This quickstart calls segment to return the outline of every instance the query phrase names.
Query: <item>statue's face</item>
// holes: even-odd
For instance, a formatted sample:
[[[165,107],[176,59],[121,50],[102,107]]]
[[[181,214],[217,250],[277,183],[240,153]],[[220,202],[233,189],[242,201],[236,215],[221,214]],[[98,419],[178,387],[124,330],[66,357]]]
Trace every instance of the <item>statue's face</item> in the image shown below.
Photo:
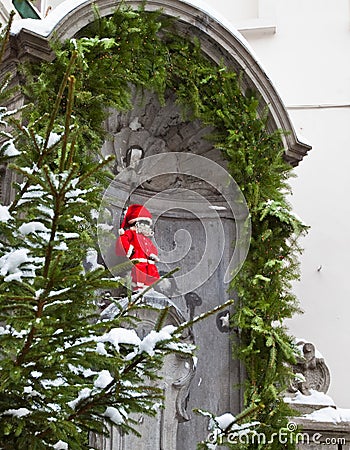
[[[145,236],[153,236],[154,233],[152,229],[152,223],[151,221],[143,220],[138,220],[135,224],[136,232]]]

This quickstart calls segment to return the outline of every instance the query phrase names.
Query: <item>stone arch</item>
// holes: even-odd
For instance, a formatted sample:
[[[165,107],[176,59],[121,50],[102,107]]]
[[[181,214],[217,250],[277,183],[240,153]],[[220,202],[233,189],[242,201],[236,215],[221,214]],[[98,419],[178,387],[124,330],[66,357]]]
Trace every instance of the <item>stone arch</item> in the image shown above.
[[[203,52],[214,61],[222,61],[229,67],[243,73],[242,89],[251,88],[262,96],[261,109],[269,108],[269,126],[270,130],[279,129],[287,131],[284,138],[285,156],[292,166],[296,166],[303,158],[311,148],[308,144],[301,142],[296,134],[288,114],[278,93],[244,38],[228,23],[222,18],[218,18],[214,11],[207,11],[201,4],[200,0],[185,1],[181,0],[148,0],[144,6],[146,11],[162,10],[163,14],[176,19],[177,30],[181,35],[198,36]],[[53,38],[64,40],[74,37],[81,29],[94,20],[94,14],[92,8],[92,3],[98,6],[101,17],[111,15],[116,6],[115,0],[79,1],[67,1],[57,7],[54,13],[54,19],[49,16],[39,24],[37,20],[27,19],[15,25],[11,39],[12,59],[15,53],[19,61],[29,58],[50,59],[51,53],[48,44],[49,40]],[[125,4],[135,8],[142,6],[143,0],[124,0]]]

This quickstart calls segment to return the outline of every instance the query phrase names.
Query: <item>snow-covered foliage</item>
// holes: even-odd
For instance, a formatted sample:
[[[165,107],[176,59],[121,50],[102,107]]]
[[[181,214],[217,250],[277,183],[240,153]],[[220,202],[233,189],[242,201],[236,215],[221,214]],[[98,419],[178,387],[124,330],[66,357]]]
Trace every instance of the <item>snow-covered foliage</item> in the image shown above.
[[[235,416],[229,412],[223,414],[218,417],[207,411],[201,410],[197,410],[197,413],[208,418],[209,420],[208,427],[209,433],[207,439],[198,444],[198,450],[214,450],[219,446],[224,446],[230,448],[234,448],[239,445],[240,440],[249,435],[253,435],[255,432],[255,428],[259,425],[258,421],[241,423],[241,419],[239,419],[245,415],[244,411],[240,416]]]
[[[99,147],[92,148],[91,142],[85,142],[83,133],[75,125],[68,106],[64,118],[60,112],[62,96],[58,96],[47,115],[37,116],[28,110],[24,128],[19,117],[9,124],[6,107],[0,108],[0,131],[6,140],[0,149],[0,156],[17,175],[16,194],[9,205],[0,205],[0,361],[0,448],[23,449],[27,448],[64,450],[88,448],[88,434],[107,432],[106,423],[116,424],[128,432],[135,426],[129,415],[137,411],[154,416],[163,396],[162,390],[155,383],[165,355],[171,352],[190,354],[194,348],[180,342],[181,329],[161,325],[142,338],[137,335],[135,312],[139,306],[137,300],[117,308],[119,312],[110,319],[100,320],[97,308],[97,297],[102,291],[115,289],[120,283],[99,262],[95,245],[97,228],[95,211],[99,210],[100,192],[107,174],[104,168],[110,160],[102,159],[97,162],[93,155],[99,153]],[[73,100],[73,80],[67,72],[68,104]],[[112,302],[119,303],[111,297]]]

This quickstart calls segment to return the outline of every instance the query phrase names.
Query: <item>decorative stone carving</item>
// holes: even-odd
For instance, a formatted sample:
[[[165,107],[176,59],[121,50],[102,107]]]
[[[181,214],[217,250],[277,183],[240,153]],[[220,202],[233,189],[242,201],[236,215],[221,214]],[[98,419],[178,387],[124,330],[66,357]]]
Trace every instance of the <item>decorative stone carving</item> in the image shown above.
[[[303,341],[298,341],[297,344],[301,349],[303,355],[298,359],[297,363],[293,368],[294,374],[302,374],[302,379],[298,379],[298,375],[291,385],[288,390],[293,393],[299,391],[304,395],[311,395],[311,390],[314,390],[325,393],[327,392],[330,384],[330,372],[322,356],[317,351],[315,347],[312,343]]]
[[[350,433],[349,410],[342,409],[338,409],[331,397],[326,395],[330,382],[330,372],[323,358],[312,343],[300,339],[297,343],[301,351],[301,355],[293,369],[294,373],[300,378],[293,381],[284,400],[303,415],[297,417],[293,417],[288,425],[288,430],[295,430],[295,434],[298,450],[317,450],[322,448],[326,448],[330,450],[350,450]]]
[[[158,0],[149,0],[146,4],[141,0],[125,0],[126,5],[137,9],[142,5],[147,12],[157,10],[161,7],[164,15],[173,18],[178,33],[184,35],[195,36],[199,39],[203,52],[213,61],[220,61],[242,73],[242,91],[250,88],[259,93],[261,97],[261,112],[265,111],[267,105],[270,111],[268,125],[270,129],[282,129],[287,131],[283,137],[287,160],[294,166],[300,162],[311,147],[298,139],[291,122],[290,117],[272,83],[250,50],[245,41],[229,23],[222,24],[221,19],[207,12],[199,0],[190,3],[179,0],[167,0],[160,3]],[[53,56],[48,41],[53,37],[62,41],[73,38],[87,25],[95,19],[94,11],[91,5],[93,1],[87,1],[72,5],[72,10],[68,13],[66,9],[62,8],[62,16],[57,16],[55,21],[50,22],[50,15],[46,20],[46,35],[42,34],[28,24],[17,34],[11,36],[9,50],[6,55],[5,66],[30,59],[50,60]],[[116,7],[116,0],[99,0],[95,2],[99,9],[100,17],[111,15]]]
[[[300,355],[296,364],[292,367],[295,377],[286,392],[284,400],[300,413],[307,414],[322,408],[328,407],[337,408],[330,396],[326,394],[330,384],[330,372],[323,358],[312,343],[300,340],[296,344],[300,349]]]
[[[141,95],[134,91],[132,102],[134,106],[133,111],[123,112],[111,110],[110,115],[106,121],[105,127],[111,138],[105,142],[102,151],[105,156],[113,154],[115,158],[114,173],[118,174],[127,168],[131,167],[130,154],[130,149],[139,148],[142,153],[142,158],[166,152],[181,152],[199,154],[207,157],[225,167],[227,163],[219,151],[213,148],[212,142],[205,138],[213,132],[213,127],[204,126],[199,120],[186,120],[177,104],[175,95],[169,90],[165,96],[165,104],[161,105],[155,93],[145,92]],[[181,174],[168,174],[154,177],[142,183],[142,190],[151,194],[169,189],[185,188],[199,193],[207,198],[218,197],[218,193],[213,186],[193,176]],[[134,165],[135,171],[142,164],[142,160]]]

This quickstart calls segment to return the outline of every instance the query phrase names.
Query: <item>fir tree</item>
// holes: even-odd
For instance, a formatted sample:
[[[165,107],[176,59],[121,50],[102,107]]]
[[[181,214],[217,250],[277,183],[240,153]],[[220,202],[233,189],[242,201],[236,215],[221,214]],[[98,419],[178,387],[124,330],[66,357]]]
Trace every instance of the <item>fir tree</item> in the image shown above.
[[[133,329],[136,320],[133,313],[139,306],[137,298],[122,307],[113,319],[100,321],[96,301],[101,290],[112,290],[119,285],[119,280],[112,278],[109,272],[95,261],[88,270],[84,269],[84,260],[96,255],[96,212],[99,207],[101,188],[109,173],[105,169],[110,159],[97,161],[98,148],[90,147],[89,151],[84,151],[88,146],[73,114],[75,77],[70,74],[77,55],[73,54],[68,64],[58,92],[51,107],[51,113],[40,116],[28,106],[25,126],[20,113],[13,115],[5,106],[0,109],[3,143],[0,150],[2,159],[16,175],[16,195],[9,205],[0,205],[0,447],[5,450],[64,448],[76,449],[91,448],[88,444],[88,432],[105,432],[105,423],[117,424],[125,431],[131,431],[135,425],[128,415],[133,412],[155,415],[154,404],[162,399],[162,392],[153,382],[167,352],[192,353],[193,347],[176,345],[183,328],[163,327],[161,319],[152,334],[141,340]],[[77,147],[77,142],[82,143],[82,149]]]

